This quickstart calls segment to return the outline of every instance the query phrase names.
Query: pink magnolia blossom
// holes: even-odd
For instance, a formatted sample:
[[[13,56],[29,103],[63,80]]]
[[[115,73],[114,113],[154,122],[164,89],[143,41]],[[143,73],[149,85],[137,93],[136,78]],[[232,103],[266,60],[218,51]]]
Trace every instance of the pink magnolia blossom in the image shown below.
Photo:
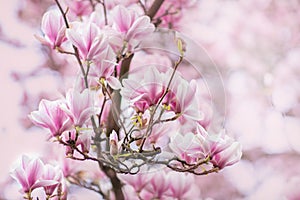
[[[195,133],[191,132],[185,133],[186,134],[177,133],[176,136],[172,137],[169,146],[172,151],[180,158],[190,163],[196,162],[197,160],[202,159],[209,157],[212,163],[217,166],[221,169],[225,167],[233,164],[240,160],[242,155],[241,146],[238,142],[234,142],[234,140],[228,136],[222,131],[218,134],[211,134],[207,133],[205,129],[199,125],[198,126]]]
[[[54,101],[50,101],[43,99],[42,99],[39,105],[39,107],[38,111],[34,111],[28,116],[35,125],[43,127],[49,129],[53,137],[55,137],[59,136],[65,131],[71,128],[72,124],[71,120],[69,118],[66,114],[62,109],[61,107],[63,103],[62,101],[58,100]]]
[[[44,188],[46,195],[50,196],[54,194],[55,188],[56,190],[62,180],[63,175],[61,170],[60,170],[58,166],[55,167],[51,165],[47,164],[44,167],[44,171],[42,177],[43,180],[52,180],[57,182],[56,184],[48,186],[44,186]]]
[[[110,87],[116,90],[120,89],[121,88],[121,84],[119,80],[115,77],[113,75],[115,68],[116,64],[117,66],[116,60],[116,56],[114,52],[111,47],[108,46],[97,58],[94,63],[95,65],[92,66],[89,75],[90,73],[90,76],[95,78],[97,82],[101,78],[105,80]]]
[[[200,110],[198,110],[198,105],[195,97],[196,89],[196,84],[193,80],[189,83],[185,80],[182,78],[178,76],[173,82],[171,88],[171,95],[173,92],[173,98],[169,103],[172,111],[179,115],[178,119],[181,124],[184,124],[188,122],[201,120],[203,118],[202,114]]]
[[[71,42],[74,45],[78,48],[80,56],[83,60],[90,61],[94,59],[106,49],[108,44],[106,39],[104,35],[100,31],[99,27],[96,24],[92,23],[87,23],[73,22],[70,28],[66,30],[66,36]]]
[[[96,6],[95,11],[93,11],[90,15],[88,20],[90,21],[88,22],[91,22],[95,24],[101,29],[105,28],[105,16],[103,11],[102,8],[98,7],[97,8]]]
[[[144,71],[142,77],[138,77],[142,79],[142,80],[131,78],[123,80],[123,84],[124,86],[121,91],[121,95],[126,99],[132,102],[133,105],[136,110],[143,113],[143,112],[151,106],[156,105],[162,96],[164,92],[165,87],[164,86],[164,78],[163,74],[159,72],[156,68],[151,67]]]
[[[64,111],[70,118],[74,125],[80,127],[89,119],[92,114],[93,110],[92,104],[92,100],[89,89],[86,89],[81,92],[80,92],[75,89],[71,89],[67,92],[66,97],[66,104],[63,104],[61,107]]]
[[[153,145],[161,147],[167,146],[170,140],[170,135],[173,133],[174,129],[175,126],[170,125],[168,122],[168,124],[160,123],[162,124],[158,124],[152,127],[151,133],[148,137],[145,144],[145,148],[149,147],[148,148],[150,149],[153,148]]]
[[[42,178],[44,167],[44,166],[43,162],[39,159],[30,159],[30,158],[26,156],[22,156],[22,160],[21,165],[14,170],[11,175],[17,182],[21,184],[23,193],[29,193],[29,194],[35,189],[41,187],[46,187],[51,186],[57,184],[57,181],[51,180],[43,180]]]
[[[190,174],[179,173],[174,171],[170,171],[167,175],[168,175],[168,179],[170,182],[169,192],[168,190],[167,195],[173,199],[185,199],[192,198],[188,196],[191,189],[191,183],[193,183],[193,176]]]
[[[143,113],[149,108],[157,104],[162,97],[169,83],[171,74],[173,73],[173,69],[169,68],[164,72],[159,71],[158,68],[152,66],[147,69],[143,70],[138,70],[138,72],[132,74],[132,76],[127,79],[123,80],[123,87],[121,91],[121,95],[131,103],[137,112],[141,112]],[[193,122],[199,122],[203,117],[202,111],[198,109],[198,103],[196,100],[196,82],[194,81],[188,82],[182,78],[179,74],[175,73],[170,85],[169,91],[162,101],[162,103],[170,108],[166,110],[170,113],[172,112],[174,118],[178,119],[181,125],[186,124],[190,124],[194,125]]]
[[[128,175],[122,174],[118,175],[121,179],[122,180],[134,188],[135,191],[138,192],[142,191],[149,182],[149,181],[153,175],[154,174],[148,173],[150,174],[137,173],[139,174],[132,175]]]
[[[237,142],[233,142],[229,147],[222,151],[218,153],[213,156],[211,161],[213,164],[221,169],[225,168],[224,167],[232,165],[236,163],[241,159],[242,153],[241,148],[241,144]]]
[[[137,13],[135,11],[127,9],[127,8],[121,5],[115,7],[112,13],[113,25],[112,25],[114,30],[115,30],[120,34],[124,41],[128,42],[129,45],[128,48],[130,50],[138,45],[142,39],[147,37],[151,34],[152,34],[155,29],[154,25],[150,22],[150,18],[147,16],[141,16],[139,17]]]
[[[54,49],[57,47],[60,47],[63,42],[66,41],[65,32],[66,29],[65,26],[63,18],[61,14],[58,10],[48,10],[43,16],[42,20],[41,29],[44,34],[44,37],[38,36],[36,34],[36,38],[42,42],[44,44]]]
[[[77,15],[75,16],[79,17],[85,16],[91,14],[93,10],[90,2],[85,0],[65,0],[66,5],[67,5],[70,10],[72,14]]]
[[[195,81],[197,82],[196,92],[195,95],[198,107],[198,110],[202,112],[202,117],[198,122],[200,125],[206,129],[211,125],[212,120],[214,116],[214,107],[212,98],[209,90],[204,79],[199,79]]]
[[[169,146],[172,152],[176,154],[181,160],[185,160],[188,163],[193,163],[197,162],[198,158],[203,158],[203,156],[200,157],[199,152],[195,151],[189,151],[189,149],[194,149],[194,148],[199,146],[199,143],[195,143],[195,140],[196,136],[192,133],[191,132],[184,134],[184,135],[178,132],[178,134],[177,132],[173,138],[172,136]]]
[[[199,156],[199,157],[204,158],[208,156],[213,157],[217,154],[229,147],[234,143],[234,140],[227,135],[226,135],[224,130],[221,130],[218,134],[208,133],[204,128],[199,125],[198,125],[195,131],[195,137],[193,140],[193,146],[190,146],[186,151],[190,153],[194,152],[198,152]]]
[[[165,199],[166,197],[166,193],[169,189],[170,188],[171,180],[168,180],[166,172],[162,170],[158,171],[155,174],[151,175],[151,179],[150,180],[146,186],[145,189],[149,194],[151,197],[152,198],[147,197],[146,199]]]

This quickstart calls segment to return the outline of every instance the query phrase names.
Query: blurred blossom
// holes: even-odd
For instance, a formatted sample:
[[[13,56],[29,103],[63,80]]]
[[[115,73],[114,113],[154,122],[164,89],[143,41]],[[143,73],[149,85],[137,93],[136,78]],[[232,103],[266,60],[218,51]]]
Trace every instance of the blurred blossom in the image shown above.
[[[66,4],[70,10],[71,13],[78,17],[80,17],[88,15],[92,12],[92,7],[89,1],[81,0],[64,0]]]

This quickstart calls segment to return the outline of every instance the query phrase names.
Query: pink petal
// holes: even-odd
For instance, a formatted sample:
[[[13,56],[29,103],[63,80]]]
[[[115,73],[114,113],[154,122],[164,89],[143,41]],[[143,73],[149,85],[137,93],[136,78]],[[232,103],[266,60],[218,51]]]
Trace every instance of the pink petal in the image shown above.
[[[106,79],[106,80],[108,84],[112,89],[117,90],[121,89],[122,87],[121,83],[120,82],[116,77],[111,76]]]
[[[35,184],[36,181],[41,177],[43,170],[44,165],[40,159],[34,159],[36,160],[31,160],[31,161],[25,170],[27,175],[28,183],[30,187]]]
[[[155,31],[155,26],[154,25],[150,23],[150,18],[147,16],[142,16],[137,19],[130,28],[126,36],[128,40],[133,39],[141,39],[145,37]]]
[[[28,183],[26,175],[24,169],[23,169],[19,167],[17,168],[12,172],[11,176],[17,181],[21,184],[23,192],[28,192],[30,188],[29,184]]]
[[[32,190],[37,188],[42,187],[52,186],[59,183],[58,181],[50,180],[42,180],[38,181],[34,184],[33,184],[31,188]]]
[[[127,32],[131,25],[132,18],[128,10],[123,6],[117,6],[114,11],[113,13],[113,17],[115,24],[120,32]]]

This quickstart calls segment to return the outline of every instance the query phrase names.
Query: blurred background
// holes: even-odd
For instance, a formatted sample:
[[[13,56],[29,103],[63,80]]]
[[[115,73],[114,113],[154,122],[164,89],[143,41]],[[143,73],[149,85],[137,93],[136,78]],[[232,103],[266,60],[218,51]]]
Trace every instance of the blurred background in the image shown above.
[[[182,13],[182,17],[175,29],[184,34],[203,47],[216,65],[223,79],[226,97],[224,124],[229,134],[236,138],[243,145],[243,154],[242,161],[235,165],[226,169],[219,173],[197,178],[197,183],[203,199],[251,199],[255,200],[266,199],[300,199],[300,120],[300,0],[201,0]],[[0,76],[1,84],[0,91],[1,97],[0,112],[0,159],[0,198],[4,198],[13,191],[17,193],[18,187],[14,185],[8,188],[10,182],[9,172],[17,159],[24,153],[29,154],[42,155],[47,145],[46,136],[40,129],[33,128],[27,116],[31,111],[36,109],[41,98],[55,99],[60,96],[62,86],[70,83],[61,74],[68,75],[68,70],[60,67],[62,62],[66,62],[59,55],[50,53],[39,45],[33,34],[40,34],[39,28],[42,15],[53,1],[47,0],[12,0],[8,1],[0,0]]]

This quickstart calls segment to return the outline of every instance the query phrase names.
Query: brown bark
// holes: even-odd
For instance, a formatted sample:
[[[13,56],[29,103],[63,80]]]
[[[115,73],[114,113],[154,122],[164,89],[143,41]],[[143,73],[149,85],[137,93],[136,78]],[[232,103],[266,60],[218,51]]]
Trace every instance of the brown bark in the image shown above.
[[[155,0],[154,2],[148,11],[147,14],[152,20],[153,18],[154,17],[161,6],[163,4],[164,0]]]
[[[112,184],[114,195],[115,193],[115,198],[118,200],[122,200],[124,199],[124,195],[122,189],[122,184],[120,180],[118,178],[116,172],[112,168],[105,166],[100,166],[105,173],[110,179]],[[120,74],[120,81],[124,80],[123,79],[128,77],[128,73],[130,68],[131,61],[134,55],[135,54],[131,54],[131,55],[123,60],[122,63]],[[109,136],[114,129],[118,134],[118,132],[120,128],[116,122],[117,118],[116,116],[114,119],[114,112],[112,108],[111,110],[108,117],[108,123],[110,123],[107,128],[107,137],[110,137]],[[148,11],[147,14],[151,19],[153,18],[161,6],[164,1],[165,0],[155,0],[154,2]],[[120,110],[121,97],[119,91],[115,91],[115,93],[113,96],[116,107]]]

